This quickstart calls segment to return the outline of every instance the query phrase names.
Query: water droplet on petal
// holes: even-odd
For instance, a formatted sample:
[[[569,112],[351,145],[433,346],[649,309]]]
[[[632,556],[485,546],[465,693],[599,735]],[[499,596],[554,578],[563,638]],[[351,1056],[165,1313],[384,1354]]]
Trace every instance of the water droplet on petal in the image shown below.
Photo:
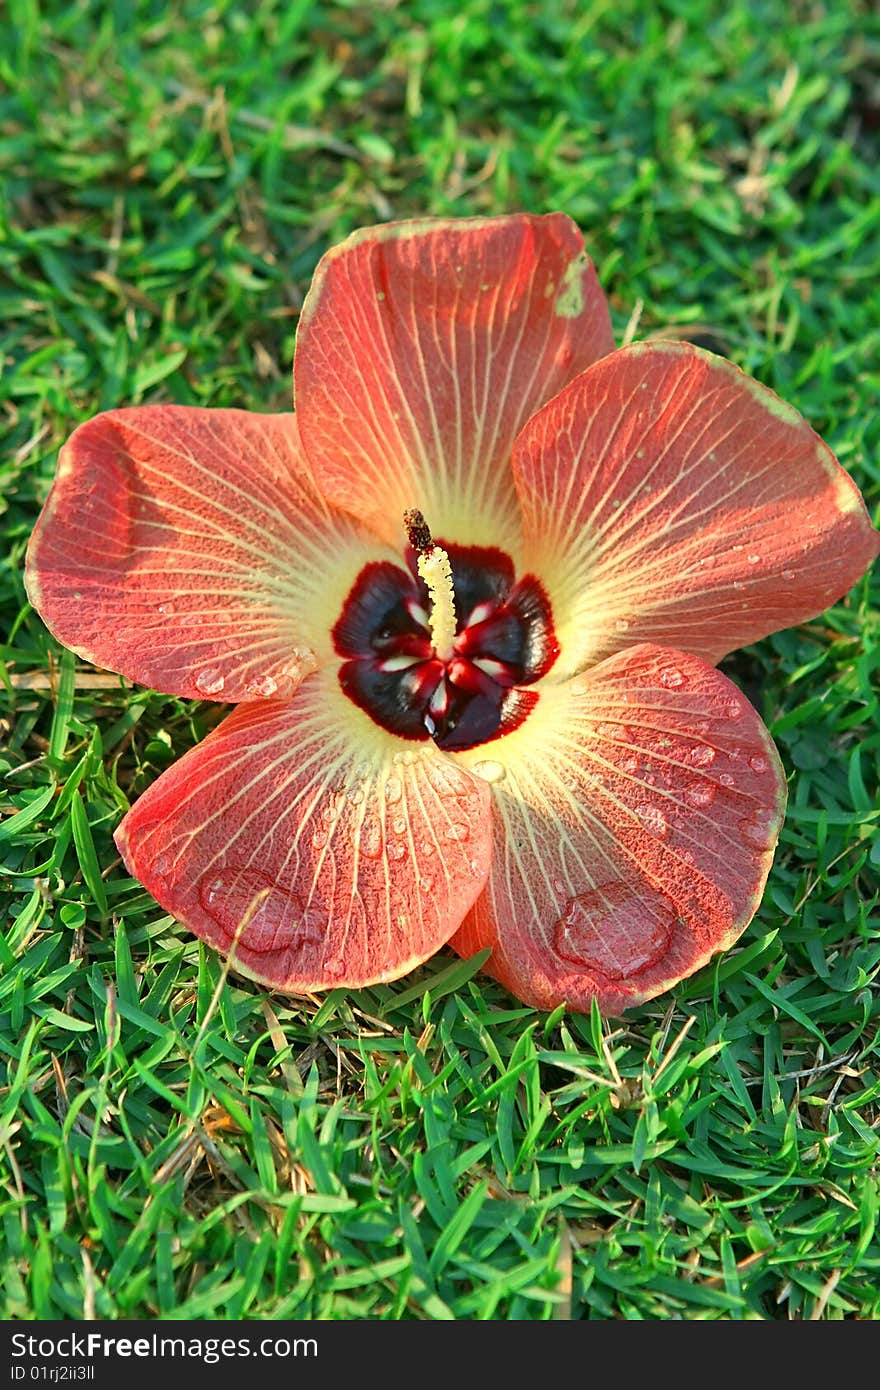
[[[735,699],[729,699],[722,704],[720,711],[724,717],[730,720],[736,720],[742,717],[743,711],[743,706],[741,702]]]
[[[341,976],[345,970],[345,964],[342,956],[333,956],[322,961],[322,968],[324,972],[332,977],[337,978]]]
[[[752,770],[757,773],[763,773],[767,768],[768,764],[766,758],[760,755],[756,755],[749,758],[749,765]]]
[[[176,606],[173,600],[167,599],[157,606],[159,614],[170,615],[174,614],[176,610]]]
[[[790,582],[796,578],[796,575],[794,571],[789,569],[782,570],[782,578],[785,580]]]
[[[269,675],[247,681],[245,689],[247,693],[253,695],[263,698],[269,698],[277,693],[278,689],[278,683],[274,677]]]
[[[761,558],[759,554],[755,553],[751,553],[747,555],[747,562],[751,565],[758,564]]]
[[[627,631],[630,627],[630,623],[627,619],[619,618],[614,621],[614,626],[617,631],[622,633]]]
[[[735,779],[731,774],[725,773],[719,774],[719,782],[724,786],[729,788],[735,786]]]
[[[430,761],[426,767],[428,780],[435,793],[441,798],[455,800],[467,794],[468,788],[467,780],[460,770],[450,760],[437,758]]]
[[[716,750],[707,745],[695,745],[689,751],[687,756],[689,761],[693,766],[700,767],[708,767],[716,760]]]
[[[381,824],[376,820],[365,821],[352,831],[352,841],[355,848],[366,858],[377,859],[382,855],[384,844],[383,834]]]
[[[506,777],[506,767],[496,760],[484,760],[474,764],[472,770],[475,775],[490,784],[498,783]]]
[[[218,694],[224,689],[225,679],[222,673],[218,669],[209,667],[201,670],[194,675],[194,683],[197,690],[202,694],[211,696]]]
[[[313,848],[320,850],[326,846],[328,839],[327,834],[323,831],[315,831],[311,837],[311,843]]]
[[[649,803],[642,803],[635,807],[636,814],[643,825],[650,833],[662,839],[667,837],[669,833],[669,826],[666,814],[660,807]]]
[[[669,948],[676,914],[670,905],[653,892],[641,898],[624,884],[613,883],[569,899],[553,929],[554,948],[559,956],[588,971],[597,971],[613,981],[637,974],[660,960]]]
[[[402,784],[399,778],[395,777],[391,777],[385,782],[384,791],[385,800],[391,805],[393,805],[400,801],[402,794]]]
[[[469,835],[468,827],[464,824],[460,823],[456,823],[451,825],[446,829],[445,836],[447,840],[458,842],[463,842],[467,840]]]
[[[408,827],[408,820],[403,816],[397,816],[393,822],[393,829],[395,834],[404,835]]]
[[[685,788],[685,797],[689,804],[697,808],[705,808],[714,802],[716,795],[716,789],[713,783],[707,782],[692,782]]]
[[[399,861],[406,857],[407,853],[407,845],[402,841],[398,840],[390,843],[387,850],[388,856],[395,861]]]
[[[201,905],[233,943],[257,955],[285,950],[300,951],[322,940],[329,923],[329,913],[319,904],[307,903],[297,894],[288,890],[263,873],[249,869],[226,868],[201,880],[198,891]]]
[[[674,667],[665,668],[660,672],[659,679],[661,685],[669,689],[676,689],[686,684],[686,678],[682,672]]]
[[[156,858],[153,864],[153,871],[157,874],[164,877],[168,873],[171,866],[171,861],[170,856],[164,853],[160,853]]]

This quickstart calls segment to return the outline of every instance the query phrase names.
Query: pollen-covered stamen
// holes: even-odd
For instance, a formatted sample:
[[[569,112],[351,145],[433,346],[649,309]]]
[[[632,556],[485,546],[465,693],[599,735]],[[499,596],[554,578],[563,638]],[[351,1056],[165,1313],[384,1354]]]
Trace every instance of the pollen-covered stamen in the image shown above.
[[[423,514],[417,509],[409,509],[404,514],[404,523],[410,545],[416,551],[418,574],[427,587],[430,602],[429,625],[433,649],[439,660],[448,661],[452,655],[457,623],[455,608],[453,575],[449,557],[441,547],[435,544]]]

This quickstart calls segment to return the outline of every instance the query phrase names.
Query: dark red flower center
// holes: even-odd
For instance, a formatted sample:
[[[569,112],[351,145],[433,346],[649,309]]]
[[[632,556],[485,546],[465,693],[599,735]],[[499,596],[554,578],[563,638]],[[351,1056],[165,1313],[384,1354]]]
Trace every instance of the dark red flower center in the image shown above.
[[[378,724],[401,737],[434,741],[445,750],[461,750],[485,743],[518,727],[538,701],[537,691],[526,689],[548,671],[559,653],[550,604],[542,585],[530,574],[517,581],[510,556],[492,547],[459,546],[439,540],[451,563],[456,624],[452,651],[442,660],[432,645],[429,593],[417,570],[418,552],[411,546],[404,551],[407,569],[387,561],[365,565],[348,595],[332,634],[336,651],[344,658],[338,677],[346,694]]]

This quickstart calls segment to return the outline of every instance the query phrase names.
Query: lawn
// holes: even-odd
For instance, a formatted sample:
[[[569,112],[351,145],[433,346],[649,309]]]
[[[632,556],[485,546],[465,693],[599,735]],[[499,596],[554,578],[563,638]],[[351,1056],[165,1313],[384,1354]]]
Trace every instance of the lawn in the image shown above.
[[[736,948],[668,995],[617,1020],[532,1011],[448,951],[397,984],[300,1000],[270,994],[231,975],[124,872],[110,835],[130,801],[214,725],[221,710],[132,687],[63,653],[25,603],[22,556],[66,436],[98,409],[145,401],[287,409],[297,316],[318,256],[353,228],[390,218],[564,209],[581,225],[620,335],[688,337],[723,353],[792,402],[830,443],[877,515],[880,504],[880,22],[869,1],[599,0],[339,3],[10,0],[0,20],[0,526],[0,812],[0,1048],[8,1069],[0,1093],[4,1318],[610,1319],[872,1319],[880,1316],[878,1205],[880,882],[879,572],[819,620],[760,643],[724,663],[769,723],[790,779],[789,813],[763,904]]]

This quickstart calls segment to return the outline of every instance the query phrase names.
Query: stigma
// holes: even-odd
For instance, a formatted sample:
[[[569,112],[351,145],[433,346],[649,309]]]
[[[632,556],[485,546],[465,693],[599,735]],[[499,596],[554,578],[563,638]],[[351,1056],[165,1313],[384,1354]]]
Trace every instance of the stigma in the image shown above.
[[[457,628],[452,567],[447,552],[434,542],[429,528],[422,513],[416,509],[409,509],[404,514],[404,522],[409,542],[416,554],[418,574],[426,586],[430,604],[429,625],[432,647],[437,659],[445,663],[452,659]]]

